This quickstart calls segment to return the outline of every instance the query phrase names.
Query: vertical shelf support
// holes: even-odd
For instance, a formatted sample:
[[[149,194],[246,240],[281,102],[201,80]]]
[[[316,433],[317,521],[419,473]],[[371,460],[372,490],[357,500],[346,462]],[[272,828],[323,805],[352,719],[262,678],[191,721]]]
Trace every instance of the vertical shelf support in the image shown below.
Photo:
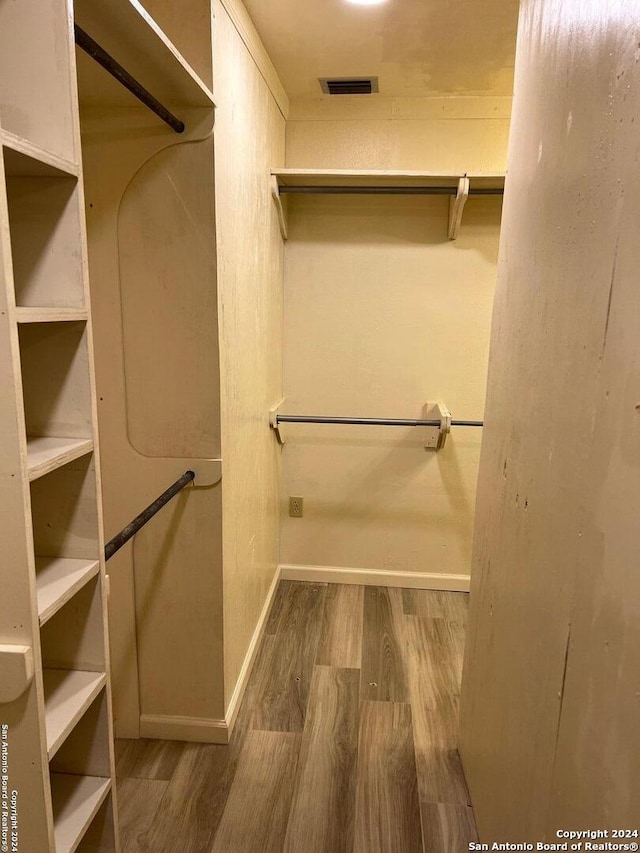
[[[449,223],[448,236],[450,240],[455,240],[458,236],[463,214],[464,208],[468,198],[470,186],[469,178],[466,176],[459,179],[458,187],[456,195],[450,197],[449,216]]]
[[[285,242],[288,238],[288,220],[286,208],[286,200],[283,200],[281,196],[277,177],[272,175],[271,178],[271,192],[278,214],[279,227],[282,238]]]

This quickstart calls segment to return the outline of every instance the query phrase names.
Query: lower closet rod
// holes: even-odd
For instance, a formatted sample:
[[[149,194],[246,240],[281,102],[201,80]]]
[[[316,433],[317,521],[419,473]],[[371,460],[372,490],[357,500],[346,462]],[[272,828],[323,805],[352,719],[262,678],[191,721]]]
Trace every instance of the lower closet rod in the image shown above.
[[[76,44],[100,65],[122,85],[151,110],[177,133],[182,133],[185,129],[184,123],[174,115],[145,88],[121,65],[82,29],[76,23],[75,28],[75,38]]]
[[[441,420],[420,420],[398,419],[364,418],[332,417],[297,415],[276,415],[276,423],[296,423],[364,425],[414,427],[422,426],[441,427]],[[451,426],[474,427],[484,427],[484,421],[466,420],[451,420]]]
[[[145,509],[129,524],[105,545],[105,560],[108,560],[152,518],[158,513],[161,508],[165,505],[185,487],[195,479],[195,473],[189,469],[173,484]]]

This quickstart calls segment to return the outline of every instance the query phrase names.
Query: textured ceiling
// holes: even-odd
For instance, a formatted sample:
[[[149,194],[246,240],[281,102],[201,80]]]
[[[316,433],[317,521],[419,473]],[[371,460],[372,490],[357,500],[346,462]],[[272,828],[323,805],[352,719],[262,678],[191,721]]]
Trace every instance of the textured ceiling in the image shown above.
[[[291,99],[295,100],[322,97],[318,77],[376,75],[380,77],[380,94],[388,96],[425,96],[458,94],[502,96],[512,94],[513,70],[519,0],[389,0],[384,5],[371,7],[352,5],[345,0],[243,0]]]

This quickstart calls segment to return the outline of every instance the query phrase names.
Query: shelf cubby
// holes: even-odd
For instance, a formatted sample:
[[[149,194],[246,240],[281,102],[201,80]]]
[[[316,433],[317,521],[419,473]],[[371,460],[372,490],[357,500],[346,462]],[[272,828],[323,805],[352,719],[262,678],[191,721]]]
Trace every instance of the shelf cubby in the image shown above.
[[[19,0],[19,2],[0,2],[0,124],[13,134],[71,161],[76,160],[70,53],[67,3],[44,3],[40,0]]]
[[[22,381],[27,435],[38,437],[41,453],[56,453],[55,443],[44,444],[42,439],[90,439],[92,435],[92,413],[89,360],[86,321],[73,322],[29,323],[19,325],[19,335]]]
[[[98,560],[100,556],[99,547],[98,514],[96,504],[95,462],[92,455],[85,455],[31,482],[32,523],[36,557],[53,557]]]
[[[111,779],[107,777],[84,776],[51,772],[51,786],[54,822],[55,849],[57,853],[73,853],[78,850],[82,840],[111,791]]]
[[[84,586],[93,578],[99,574],[100,565],[98,560],[88,560],[67,558],[45,557],[36,557],[36,586],[39,622],[42,626],[53,616]]]
[[[45,713],[48,755],[50,760],[75,729],[106,684],[106,660],[103,621],[103,608],[101,578],[97,576],[85,582],[75,593],[41,628],[40,634],[45,698]]]
[[[49,765],[52,772],[66,773],[75,775],[104,777],[109,775],[111,750],[107,695],[105,691],[101,691],[50,761]]]
[[[101,577],[95,577],[82,586],[69,601],[42,626],[40,631],[43,668],[55,670],[72,670],[83,672],[104,673],[106,666],[104,632],[102,620],[103,608]]]
[[[16,306],[20,307],[39,308],[51,307],[84,308],[83,256],[80,246],[81,223],[80,198],[77,178],[70,176],[54,177],[7,175],[7,196]]]
[[[47,749],[50,760],[52,758],[106,684],[106,675],[102,673],[44,668],[43,673],[43,681],[44,685],[47,741]]]
[[[102,689],[77,723],[51,760],[49,766],[53,778],[59,774],[71,775],[77,778],[90,778],[107,779],[111,774],[112,745],[107,691]],[[111,850],[115,849],[115,840],[113,806],[112,798],[110,793],[96,812],[94,800],[90,812],[92,819],[79,822],[82,833],[76,832],[68,839],[74,843],[82,840],[77,849],[92,852]],[[61,826],[56,819],[56,827]]]

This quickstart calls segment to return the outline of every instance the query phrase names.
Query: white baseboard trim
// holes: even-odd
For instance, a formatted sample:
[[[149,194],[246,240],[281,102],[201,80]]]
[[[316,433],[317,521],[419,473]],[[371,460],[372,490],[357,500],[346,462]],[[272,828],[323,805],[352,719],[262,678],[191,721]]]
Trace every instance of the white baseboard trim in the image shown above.
[[[256,626],[253,633],[249,646],[232,695],[226,710],[226,719],[229,737],[231,736],[250,675],[275,596],[281,573],[279,565],[275,572]]]
[[[227,744],[229,740],[229,728],[226,720],[177,716],[142,714],[140,718],[140,737],[167,740],[176,740],[220,744]]]
[[[215,719],[162,715],[144,714],[140,715],[140,737],[147,738],[177,740],[206,743],[227,744],[230,740],[244,694],[275,596],[280,576],[280,566],[276,570],[251,640],[230,701],[226,711],[225,719]]]
[[[455,574],[402,572],[342,567],[315,566],[288,564],[281,564],[279,568],[281,580],[292,580],[377,586],[387,586],[407,588],[468,592],[470,588],[470,579],[469,575]]]

